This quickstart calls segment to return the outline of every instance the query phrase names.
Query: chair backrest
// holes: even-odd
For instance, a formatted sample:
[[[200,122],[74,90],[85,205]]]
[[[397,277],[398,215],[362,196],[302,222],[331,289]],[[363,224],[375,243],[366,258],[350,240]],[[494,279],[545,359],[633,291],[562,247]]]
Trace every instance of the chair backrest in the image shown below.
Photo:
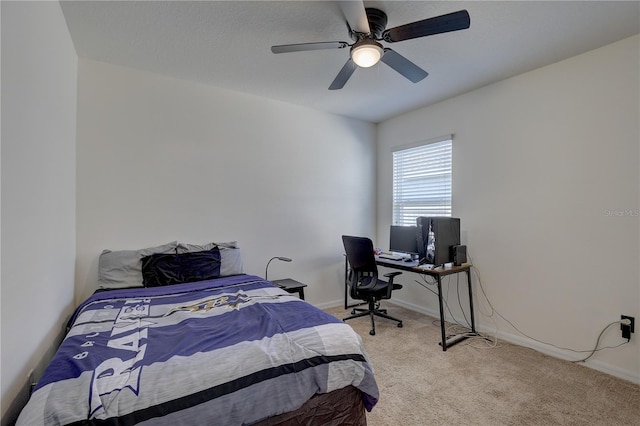
[[[351,275],[349,279],[351,288],[351,297],[357,297],[357,284],[365,277],[372,277],[368,281],[370,284],[370,280],[377,281],[378,274],[373,244],[370,238],[343,235],[342,238],[348,262],[351,269]]]

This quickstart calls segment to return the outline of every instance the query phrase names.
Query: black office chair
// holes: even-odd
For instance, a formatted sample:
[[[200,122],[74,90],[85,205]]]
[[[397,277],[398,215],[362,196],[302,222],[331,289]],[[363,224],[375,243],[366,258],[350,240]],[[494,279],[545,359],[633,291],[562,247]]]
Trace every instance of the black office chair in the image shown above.
[[[401,289],[402,285],[393,283],[393,278],[402,272],[393,272],[384,275],[389,281],[379,280],[373,245],[372,241],[368,238],[342,235],[342,239],[350,269],[347,280],[351,298],[361,300],[365,300],[368,304],[368,309],[362,309],[354,308],[351,312],[351,316],[343,319],[344,321],[363,316],[370,316],[372,327],[369,335],[375,335],[375,326],[374,315],[398,322],[397,326],[402,328],[402,321],[388,315],[386,309],[380,309],[380,300],[391,298],[392,290]]]

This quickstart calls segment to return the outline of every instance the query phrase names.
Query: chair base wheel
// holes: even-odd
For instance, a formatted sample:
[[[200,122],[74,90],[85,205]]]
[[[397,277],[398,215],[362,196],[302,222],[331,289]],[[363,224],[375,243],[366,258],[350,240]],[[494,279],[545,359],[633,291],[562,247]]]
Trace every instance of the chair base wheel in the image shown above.
[[[374,317],[376,316],[388,319],[393,321],[397,323],[397,327],[402,328],[403,324],[401,320],[393,317],[382,311],[384,310],[376,310],[374,306],[370,306],[369,309],[352,308],[351,312],[351,316],[342,319],[345,322],[351,319],[363,317],[370,317],[371,323],[371,328],[369,332],[371,336],[376,336]]]

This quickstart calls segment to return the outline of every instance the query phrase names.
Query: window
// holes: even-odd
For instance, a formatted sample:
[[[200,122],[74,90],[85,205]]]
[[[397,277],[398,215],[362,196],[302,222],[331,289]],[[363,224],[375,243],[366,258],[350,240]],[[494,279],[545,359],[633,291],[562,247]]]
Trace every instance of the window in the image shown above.
[[[393,205],[392,224],[397,225],[416,225],[416,218],[420,216],[451,216],[452,145],[452,137],[448,135],[416,146],[398,149],[393,152]]]

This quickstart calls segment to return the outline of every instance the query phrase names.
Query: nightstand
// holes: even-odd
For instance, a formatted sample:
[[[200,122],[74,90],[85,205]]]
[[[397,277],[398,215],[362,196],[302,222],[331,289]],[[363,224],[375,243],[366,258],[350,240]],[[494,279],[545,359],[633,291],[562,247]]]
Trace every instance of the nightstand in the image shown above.
[[[298,293],[300,299],[304,300],[304,287],[308,286],[295,280],[288,278],[284,278],[286,279],[273,280],[272,283],[283,289],[289,293]]]

